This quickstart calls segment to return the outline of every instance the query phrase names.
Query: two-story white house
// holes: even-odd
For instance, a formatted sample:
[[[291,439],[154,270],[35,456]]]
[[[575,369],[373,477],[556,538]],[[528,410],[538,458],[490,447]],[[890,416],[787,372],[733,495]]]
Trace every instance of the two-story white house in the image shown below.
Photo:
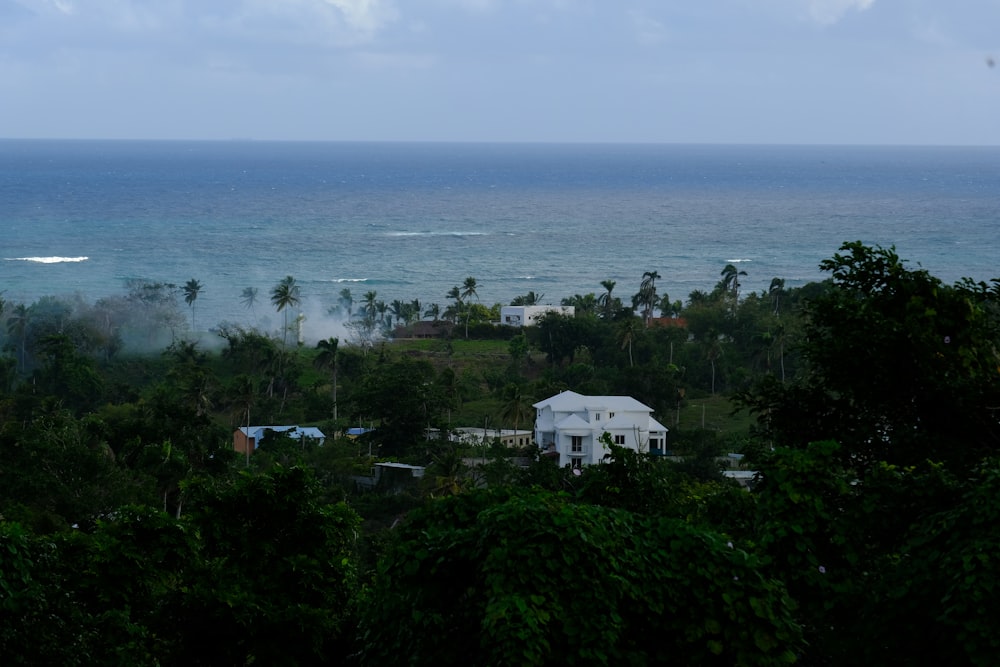
[[[602,434],[608,433],[615,444],[637,451],[663,454],[668,429],[653,418],[652,408],[628,396],[585,396],[569,390],[532,405],[536,409],[535,442],[548,454],[558,457],[559,466],[571,465],[575,467],[599,463],[607,452],[600,440]]]

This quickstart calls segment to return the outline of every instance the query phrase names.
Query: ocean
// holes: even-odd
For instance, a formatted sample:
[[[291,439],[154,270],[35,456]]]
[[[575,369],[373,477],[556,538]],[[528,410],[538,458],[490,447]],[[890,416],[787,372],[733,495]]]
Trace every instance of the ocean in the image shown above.
[[[871,147],[679,145],[195,142],[1,140],[0,149],[0,289],[7,302],[28,302],[46,295],[79,295],[87,301],[124,293],[127,280],[138,278],[181,285],[194,277],[205,286],[197,300],[198,320],[205,328],[221,321],[252,322],[239,297],[247,286],[260,290],[256,312],[279,322],[268,301],[269,291],[288,274],[300,283],[305,313],[323,313],[347,287],[358,302],[368,290],[387,303],[395,299],[447,306],[446,292],[469,276],[477,279],[479,299],[485,304],[502,303],[533,290],[548,304],[576,294],[601,293],[603,279],[617,280],[616,294],[626,300],[637,290],[644,271],[659,272],[658,290],[682,301],[694,289],[711,290],[727,262],[745,271],[743,290],[765,290],[775,276],[791,287],[824,278],[817,265],[849,240],[896,247],[901,257],[950,283],[966,276],[985,281],[1000,275],[1000,147]]]

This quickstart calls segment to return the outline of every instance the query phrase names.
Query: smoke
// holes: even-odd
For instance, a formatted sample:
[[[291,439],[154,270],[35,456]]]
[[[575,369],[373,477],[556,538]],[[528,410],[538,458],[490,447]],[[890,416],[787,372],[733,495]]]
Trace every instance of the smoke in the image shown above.
[[[315,346],[317,342],[331,338],[337,338],[345,344],[351,337],[351,333],[347,325],[347,321],[343,315],[330,313],[329,307],[322,304],[317,300],[305,299],[298,312],[303,316],[300,332],[300,342],[304,345]]]

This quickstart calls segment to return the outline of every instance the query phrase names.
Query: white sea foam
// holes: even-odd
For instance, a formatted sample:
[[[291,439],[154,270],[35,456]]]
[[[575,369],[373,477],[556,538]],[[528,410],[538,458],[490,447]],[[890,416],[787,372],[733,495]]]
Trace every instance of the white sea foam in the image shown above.
[[[730,259],[724,260],[728,263],[734,263],[751,262],[754,260],[750,259],[742,259],[738,258],[736,259]]]
[[[425,237],[448,236],[453,237],[482,236],[489,235],[488,232],[473,231],[471,232],[460,231],[432,232],[429,231],[425,232],[388,232],[385,236],[394,237]]]
[[[47,257],[27,257],[5,258],[9,261],[24,261],[47,264],[81,262],[86,261],[90,258],[86,256],[72,257],[49,256]]]

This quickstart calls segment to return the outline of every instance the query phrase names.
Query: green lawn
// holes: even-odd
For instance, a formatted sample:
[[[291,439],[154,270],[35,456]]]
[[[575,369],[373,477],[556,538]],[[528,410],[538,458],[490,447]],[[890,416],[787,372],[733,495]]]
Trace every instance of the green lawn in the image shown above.
[[[743,411],[733,415],[735,405],[728,397],[718,396],[688,400],[683,403],[679,412],[675,411],[668,415],[659,415],[661,423],[670,428],[677,428],[689,430],[703,428],[715,431],[722,435],[731,435],[739,433],[745,433],[754,422],[754,417]]]

